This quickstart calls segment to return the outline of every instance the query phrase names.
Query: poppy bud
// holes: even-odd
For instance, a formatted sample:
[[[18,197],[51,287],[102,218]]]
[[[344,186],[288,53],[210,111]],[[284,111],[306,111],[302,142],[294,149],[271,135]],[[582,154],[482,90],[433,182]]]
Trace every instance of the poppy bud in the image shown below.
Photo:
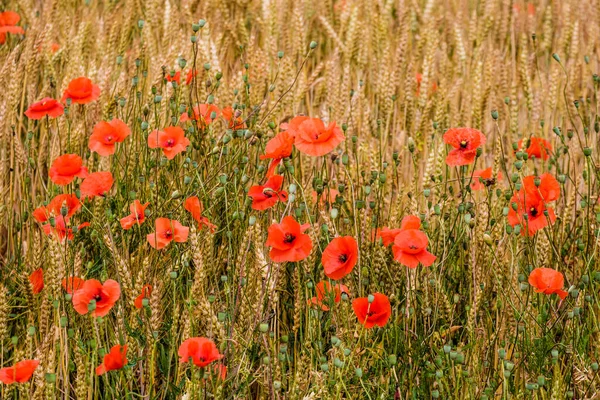
[[[514,163],[514,165],[517,170],[521,170],[523,165],[523,162],[519,160]]]
[[[588,147],[585,147],[583,150],[583,152],[586,157],[590,157],[592,153],[592,149]]]
[[[492,110],[491,115],[494,120],[497,120],[498,118],[498,111],[496,110]]]
[[[338,368],[340,368],[344,366],[344,362],[339,359],[340,358],[335,358],[334,361],[334,365]]]
[[[553,59],[554,59],[558,62],[560,63],[561,61],[559,55],[557,53],[553,53],[552,55]]]
[[[368,303],[372,303],[375,299],[374,295],[370,294],[368,296]]]
[[[407,142],[409,152],[413,153],[415,150],[416,145],[414,139],[411,137],[408,138],[408,144]]]
[[[194,35],[192,35],[190,39],[192,43],[196,43],[197,41],[197,37]]]
[[[597,371],[599,368],[599,364],[596,362],[595,362],[591,364],[591,369],[595,371]]]
[[[311,41],[310,44],[310,49],[315,49],[317,46],[317,42],[315,41]]]
[[[396,365],[397,363],[397,359],[396,355],[393,354],[388,356],[388,361],[390,365]]]
[[[265,333],[268,331],[269,327],[270,326],[266,323],[261,323],[259,326],[259,328],[260,332]]]
[[[171,271],[169,275],[171,279],[176,279],[178,276],[178,272],[176,271]]]
[[[266,356],[264,357],[263,357],[262,361],[264,365],[269,365],[270,363],[270,357]]]

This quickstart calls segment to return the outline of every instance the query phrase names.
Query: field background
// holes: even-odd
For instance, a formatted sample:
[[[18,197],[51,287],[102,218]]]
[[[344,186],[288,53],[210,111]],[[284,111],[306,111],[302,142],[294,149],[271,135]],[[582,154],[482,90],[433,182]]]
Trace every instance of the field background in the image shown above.
[[[597,196],[600,161],[598,151],[598,57],[600,9],[599,1],[509,1],[331,0],[145,1],[7,0],[1,7],[20,13],[25,36],[10,35],[0,51],[0,360],[4,366],[28,357],[42,361],[30,383],[0,387],[0,398],[145,399],[207,398],[354,399],[490,398],[595,399],[600,348]],[[251,210],[245,192],[250,185],[262,183],[267,162],[258,158],[281,123],[301,113],[345,125],[346,141],[327,157],[294,156],[285,167],[286,185],[297,185],[295,200],[263,213]],[[79,219],[92,223],[71,242],[59,244],[44,235],[30,213],[61,190],[47,179],[50,162],[67,151],[81,155],[90,170],[111,170],[116,180],[110,196],[87,203]],[[306,307],[314,292],[314,284],[323,278],[319,252],[336,235],[353,235],[360,243],[360,262],[345,282],[353,298],[380,291],[392,299],[392,319],[384,329],[363,330],[346,298],[329,313]],[[146,150],[144,122],[153,130],[177,121],[181,106],[206,102],[209,97],[220,107],[236,106],[249,127],[240,138],[220,120],[192,138],[192,148],[168,164]],[[563,177],[555,225],[526,238],[505,227],[511,191],[506,179],[544,172]],[[446,166],[443,132],[459,125],[480,129],[488,139],[476,168],[492,167],[505,178],[487,191],[461,192],[458,170]],[[392,260],[391,252],[370,238],[373,227],[398,227],[404,214],[421,215],[436,262],[432,267],[410,270]],[[119,280],[123,294],[114,309],[100,321],[76,314],[59,286],[66,273],[91,278]],[[316,248],[306,261],[273,265],[264,246],[268,225],[289,213],[315,226],[309,231]],[[154,217],[171,216],[188,226],[196,225],[181,205],[189,194],[198,194],[218,231],[192,229],[189,241],[158,252],[145,243]],[[51,122],[29,120],[23,114],[29,105],[47,96],[59,99],[69,81],[86,75],[102,88],[100,99]],[[226,356],[227,379],[200,379],[197,369],[178,363],[177,348],[189,336],[211,337]],[[108,159],[90,153],[86,143],[94,123],[114,117],[122,118],[133,131],[122,152]],[[551,267],[566,275],[566,301],[532,292],[526,277],[533,267]],[[531,135],[547,138],[561,155],[552,162],[526,161],[518,170],[512,144]],[[119,342],[128,344],[129,367],[100,377],[93,373],[103,351]],[[118,223],[133,198],[151,202],[151,217],[139,231],[125,233]],[[163,77],[180,69],[179,57],[199,71],[194,86],[174,90]],[[310,201],[313,189],[345,187],[342,204],[324,206]],[[42,266],[46,288],[33,296],[27,276]],[[138,311],[132,304],[145,283],[154,286],[148,307]],[[192,23],[207,20],[192,43]]]

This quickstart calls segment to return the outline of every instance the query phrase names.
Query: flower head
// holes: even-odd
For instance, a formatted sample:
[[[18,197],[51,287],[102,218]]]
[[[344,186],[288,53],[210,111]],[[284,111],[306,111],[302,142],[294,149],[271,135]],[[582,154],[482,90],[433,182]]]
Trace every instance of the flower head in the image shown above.
[[[569,294],[563,289],[564,285],[564,276],[559,272],[549,268],[535,268],[530,274],[528,280],[529,284],[534,287],[536,293],[553,294],[557,294],[562,300]]]
[[[190,143],[189,139],[185,137],[185,134],[182,128],[175,126],[164,128],[164,131],[155,130],[150,133],[148,137],[148,146],[153,149],[157,148],[161,148],[167,159],[171,160],[178,154],[186,150]]]
[[[100,95],[100,88],[96,85],[89,79],[85,77],[80,77],[75,79],[74,79],[69,83],[67,88],[63,94],[62,100],[63,104],[69,97],[73,103],[86,104],[95,101]]]
[[[277,175],[270,176],[264,185],[256,185],[249,188],[248,196],[252,198],[252,208],[255,210],[264,210],[273,207],[279,201],[283,202],[287,200],[287,192],[280,189],[282,188],[283,182],[283,176]]]
[[[533,176],[528,176],[523,179],[523,187],[511,197],[507,219],[510,225],[513,226],[520,225],[526,228],[521,231],[522,235],[533,235],[539,230],[544,228],[556,220],[556,216],[553,208],[547,206],[547,203],[557,200],[560,196],[560,186],[557,180],[551,174],[544,174],[540,177]]]
[[[437,257],[427,251],[428,239],[425,233],[416,229],[404,229],[395,237],[392,249],[394,255],[394,259],[409,268],[416,268],[420,262],[424,266],[431,266]]]
[[[136,224],[142,224],[145,219],[145,211],[149,204],[149,203],[142,204],[139,200],[135,200],[130,206],[130,214],[120,220],[120,223],[123,229],[127,230],[131,228]]]
[[[137,309],[141,309],[143,306],[143,300],[149,298],[152,292],[152,286],[148,284],[142,287],[142,290],[140,295],[135,299],[134,304]]]
[[[337,126],[335,122],[331,122],[327,127],[320,118],[309,118],[303,117],[296,117],[290,121],[287,131],[295,137],[295,145],[299,152],[313,156],[322,156],[329,153],[346,139],[340,127]]]
[[[74,237],[74,233],[73,228],[69,228],[67,225],[67,219],[61,216],[61,217],[55,219],[53,226],[49,223],[42,226],[44,233],[48,236],[52,236],[59,241],[64,241],[65,239],[72,240]],[[77,226],[76,229],[78,231],[90,225],[87,221]]]
[[[447,130],[443,137],[443,142],[450,145],[455,148],[449,152],[445,162],[450,166],[460,166],[474,163],[477,152],[477,149],[486,143],[486,137],[478,130],[471,128],[454,128]]]
[[[305,259],[310,253],[312,249],[312,242],[309,236],[303,232],[303,227],[291,216],[285,216],[280,224],[274,223],[268,228],[268,237],[265,245],[271,247],[269,255],[272,261],[279,263],[284,262],[296,262]]]
[[[0,44],[4,44],[6,41],[6,33],[17,34],[23,34],[25,33],[22,27],[16,25],[20,20],[20,16],[16,12],[10,11],[0,12]]]
[[[197,121],[198,125],[202,130],[212,123],[212,121],[218,117],[220,113],[219,109],[216,105],[212,104],[200,104],[192,108],[192,114],[191,116],[186,112],[181,115],[180,120],[182,122],[193,120]]]
[[[198,223],[200,228],[204,226],[208,227],[212,234],[215,232],[216,226],[210,222],[210,220],[206,217],[202,216],[203,209],[202,204],[197,196],[193,196],[186,199],[184,203],[184,208],[192,214],[192,218]]]
[[[495,182],[502,179],[502,175],[499,171],[495,179],[492,175],[493,171],[491,166],[489,168],[481,170],[475,170],[472,176],[472,181],[470,185],[472,190],[476,191],[484,189],[486,187],[492,186]]]
[[[105,354],[103,358],[103,362],[96,368],[96,375],[101,375],[109,371],[118,370],[124,367],[128,362],[126,357],[127,349],[127,345],[116,345],[111,348],[109,353]]]
[[[25,360],[18,362],[13,366],[0,369],[0,382],[5,384],[22,383],[29,381],[40,362],[37,360]]]
[[[355,238],[351,236],[336,237],[330,242],[323,252],[321,260],[324,267],[325,275],[331,279],[336,280],[340,280],[352,271],[358,260],[358,245]]]
[[[228,129],[238,130],[247,128],[241,116],[236,116],[236,114],[231,106],[227,106],[221,110],[221,114],[226,121]]]
[[[529,158],[533,157],[544,160],[548,159],[552,151],[552,146],[550,142],[542,138],[532,137],[527,140],[528,145],[525,151],[528,154]],[[523,149],[524,140],[522,138],[518,143],[519,150]]]
[[[319,307],[324,311],[328,311],[330,308],[330,306],[341,301],[341,293],[348,293],[348,289],[345,285],[339,284],[333,286],[327,281],[320,281],[316,286],[316,297],[313,297],[309,300],[309,304],[315,305]]]
[[[189,232],[189,228],[180,224],[178,221],[165,218],[157,218],[155,222],[155,232],[147,235],[147,240],[152,247],[156,249],[163,249],[172,241],[182,243],[187,241]]]
[[[103,197],[112,187],[114,180],[111,172],[107,171],[99,172],[92,173],[85,178],[80,185],[80,189],[82,198],[90,197],[89,198],[98,196]]]
[[[49,171],[49,177],[55,184],[64,186],[72,182],[76,178],[74,177],[84,178],[88,175],[88,171],[86,167],[83,167],[83,161],[80,156],[73,154],[64,154],[64,155],[57,157],[52,164]]]
[[[324,189],[320,196],[316,191],[312,191],[311,196],[313,203],[317,203],[318,200],[321,205],[330,204],[334,204],[336,201],[338,194],[339,196],[339,191],[335,189],[329,187]]]
[[[61,282],[61,287],[62,285],[63,290],[69,294],[73,294],[73,293],[81,288],[85,282],[85,280],[78,277],[72,276],[74,277],[63,278]]]
[[[119,143],[124,141],[126,137],[130,135],[131,131],[125,123],[119,119],[114,119],[109,122],[101,121],[95,125],[91,137],[90,135],[88,146],[90,150],[96,152],[101,156],[108,156],[114,154],[115,150],[115,143]]]
[[[121,292],[119,283],[111,279],[107,280],[103,284],[99,281],[95,279],[89,279],[84,282],[79,289],[74,292],[72,301],[75,310],[82,315],[87,314],[90,310],[90,303],[95,300],[95,307],[91,313],[95,317],[102,317],[108,314],[108,313],[120,297]]]
[[[27,110],[25,111],[25,115],[30,119],[37,120],[41,119],[47,116],[53,118],[63,115],[64,111],[64,107],[61,103],[54,99],[50,98],[45,98],[35,103],[31,104]]]
[[[29,275],[29,279],[32,289],[33,294],[37,294],[41,292],[43,290],[44,286],[43,269],[39,268]]]
[[[268,159],[272,159],[267,173],[267,177],[274,175],[276,171],[275,171],[281,160],[288,157],[292,154],[293,146],[295,139],[291,133],[287,131],[283,131],[278,134],[267,142],[265,149],[265,154],[260,156],[260,160]]]
[[[387,296],[380,293],[373,293],[373,302],[369,302],[369,297],[356,298],[352,303],[353,310],[358,319],[359,323],[365,326],[365,328],[369,329],[375,326],[384,327],[387,323],[391,315],[391,305]]]
[[[219,352],[213,341],[203,337],[194,337],[186,340],[179,346],[178,354],[180,357],[180,362],[185,363],[191,361],[198,367],[204,368],[213,362],[219,360],[224,357]]]

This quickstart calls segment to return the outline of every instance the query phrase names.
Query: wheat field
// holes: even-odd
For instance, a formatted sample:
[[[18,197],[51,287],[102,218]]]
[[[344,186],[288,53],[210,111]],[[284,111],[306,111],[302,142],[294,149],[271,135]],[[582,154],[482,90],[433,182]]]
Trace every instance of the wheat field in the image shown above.
[[[429,0],[4,0],[0,5],[0,385],[1,399],[598,399],[600,343],[600,228],[599,1]]]

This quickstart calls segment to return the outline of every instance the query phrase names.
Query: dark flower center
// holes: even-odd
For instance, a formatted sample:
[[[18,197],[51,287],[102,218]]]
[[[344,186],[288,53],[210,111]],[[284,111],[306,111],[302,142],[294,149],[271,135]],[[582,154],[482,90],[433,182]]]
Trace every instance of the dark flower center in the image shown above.
[[[164,234],[166,238],[170,239],[173,235],[172,231],[170,230],[166,230]]]
[[[174,139],[168,139],[166,142],[166,146],[169,147],[173,147],[175,143]]]
[[[296,238],[295,236],[289,233],[286,233],[284,237],[284,243],[292,243]]]
[[[99,302],[102,298],[100,294],[96,294],[94,297],[94,300],[97,302]]]
[[[530,212],[531,215],[535,217],[538,213],[537,209],[535,207],[531,207]]]
[[[367,317],[370,317],[376,314],[375,313],[374,311],[368,311],[366,314]]]
[[[409,245],[409,247],[408,245],[409,249],[414,250],[418,249],[420,247],[413,245]]]
[[[340,254],[338,258],[340,262],[344,263],[348,260],[348,256],[345,254]]]
[[[464,140],[460,142],[460,148],[464,149],[467,148],[468,144],[468,142]]]

